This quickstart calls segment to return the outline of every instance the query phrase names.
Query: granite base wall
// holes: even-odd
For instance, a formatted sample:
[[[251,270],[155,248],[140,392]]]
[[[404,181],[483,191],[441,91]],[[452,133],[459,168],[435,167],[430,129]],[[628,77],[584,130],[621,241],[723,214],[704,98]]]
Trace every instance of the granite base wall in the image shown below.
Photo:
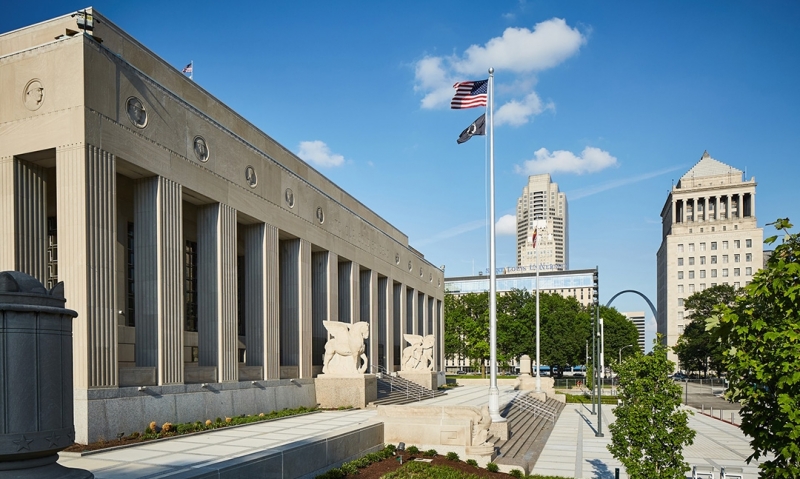
[[[313,442],[301,441],[233,459],[195,468],[182,472],[160,476],[163,479],[193,479],[197,478],[220,479],[311,479],[328,470],[372,452],[380,451],[384,446],[383,423],[374,423],[354,431],[313,438]]]
[[[317,406],[314,379],[294,379],[289,380],[250,381],[231,383],[209,383],[205,388],[200,384],[190,384],[163,386],[148,386],[141,392],[138,387],[104,388],[74,391],[75,441],[82,444],[116,438],[119,433],[131,434],[136,431],[142,432],[152,420],[160,425],[166,422],[174,423],[213,420],[217,417],[230,417],[243,414],[255,414],[290,408]]]

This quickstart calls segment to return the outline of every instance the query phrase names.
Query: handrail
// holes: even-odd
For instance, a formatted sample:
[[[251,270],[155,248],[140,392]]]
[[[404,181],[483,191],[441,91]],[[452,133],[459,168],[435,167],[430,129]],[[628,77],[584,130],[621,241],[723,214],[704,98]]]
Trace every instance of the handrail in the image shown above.
[[[394,372],[390,372],[383,366],[371,364],[371,370],[376,372],[376,375],[385,380],[388,376],[388,380],[390,387],[390,392],[393,392],[395,389],[399,391],[405,390],[406,394],[406,398],[416,397],[416,401],[420,401],[424,398],[431,398],[435,397],[435,391],[408,380],[399,376]]]
[[[546,416],[550,422],[555,423],[556,419],[556,414],[544,405],[539,401],[528,396],[517,396],[512,401],[513,404],[517,405],[520,409],[528,411],[534,414],[534,417],[537,413]]]

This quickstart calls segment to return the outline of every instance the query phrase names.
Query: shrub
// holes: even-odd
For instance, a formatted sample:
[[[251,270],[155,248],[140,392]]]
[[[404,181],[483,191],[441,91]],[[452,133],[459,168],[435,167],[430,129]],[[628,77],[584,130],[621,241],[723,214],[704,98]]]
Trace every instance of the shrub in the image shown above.
[[[321,475],[317,475],[315,479],[339,479],[344,477],[345,473],[339,468],[334,468]]]
[[[468,459],[466,462],[466,464],[471,465],[469,466],[477,467],[478,465],[476,460],[472,459]]]
[[[419,454],[420,451],[419,450],[416,446],[413,445],[406,448],[406,451],[410,454]]]
[[[348,475],[352,474],[353,475],[358,474],[358,467],[352,462],[347,462],[349,463],[344,463],[341,467],[341,471],[344,475]]]
[[[230,424],[232,422],[232,418],[230,417],[226,417],[225,420],[226,423]]]
[[[523,473],[521,470],[517,469],[513,469],[508,473],[512,476],[516,478],[521,478],[523,477]]]
[[[432,457],[437,455],[437,451],[434,449],[430,449],[428,450],[423,452],[423,456],[428,457]]]
[[[208,427],[212,425],[212,421],[209,419],[210,420],[206,420],[205,425]]]
[[[162,425],[162,432],[166,433],[170,432],[174,430],[173,427],[172,423],[168,422],[167,422]]]
[[[396,450],[396,446],[392,444],[387,444],[385,447],[385,449],[387,449],[393,452]]]
[[[486,469],[491,472],[499,472],[499,467],[496,463],[490,462],[488,463],[487,464]]]
[[[446,456],[446,459],[452,461],[458,461],[459,459],[459,455],[455,452],[451,452],[448,452]]]

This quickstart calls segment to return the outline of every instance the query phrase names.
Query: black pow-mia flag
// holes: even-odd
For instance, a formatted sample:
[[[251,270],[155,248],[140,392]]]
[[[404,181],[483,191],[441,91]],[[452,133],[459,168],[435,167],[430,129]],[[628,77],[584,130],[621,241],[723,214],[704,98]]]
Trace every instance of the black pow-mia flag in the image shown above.
[[[472,136],[477,135],[485,135],[485,113],[479,117],[468,127],[462,132],[457,140],[457,144],[461,144],[469,140]]]

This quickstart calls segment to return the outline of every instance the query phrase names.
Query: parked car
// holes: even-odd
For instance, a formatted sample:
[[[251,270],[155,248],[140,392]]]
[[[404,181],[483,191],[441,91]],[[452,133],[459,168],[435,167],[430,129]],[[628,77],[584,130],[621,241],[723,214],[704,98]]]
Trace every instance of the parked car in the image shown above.
[[[673,380],[678,381],[683,381],[688,379],[688,376],[683,373],[679,372],[675,372],[671,377]]]

